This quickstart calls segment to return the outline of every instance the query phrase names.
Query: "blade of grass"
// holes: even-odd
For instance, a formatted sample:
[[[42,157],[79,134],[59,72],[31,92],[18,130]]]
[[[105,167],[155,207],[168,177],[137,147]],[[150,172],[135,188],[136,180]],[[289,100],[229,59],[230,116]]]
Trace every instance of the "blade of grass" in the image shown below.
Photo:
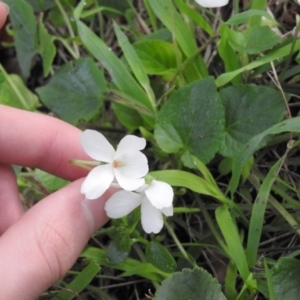
[[[292,43],[290,43],[280,48],[270,52],[261,58],[258,59],[234,71],[228,72],[221,75],[217,78],[215,82],[218,88],[228,83],[236,76],[242,73],[242,72],[252,70],[263,65],[282,58],[287,56],[290,55],[290,51],[291,49]],[[298,40],[295,44],[293,53],[299,50],[300,50],[300,40]]]
[[[96,59],[100,61],[102,65],[106,68],[111,76],[114,83],[123,93],[129,95],[132,100],[138,105],[142,106],[148,111],[148,115],[151,114],[154,118],[154,110],[152,104],[147,95],[140,86],[131,75],[125,67],[121,60],[116,57],[114,53],[109,50],[105,43],[90,30],[85,24],[78,20],[77,19],[77,24],[79,35],[86,47],[93,55]],[[143,114],[140,110],[139,112]]]
[[[196,11],[190,7],[182,0],[175,0],[175,3],[178,8],[182,13],[186,14],[189,18],[191,20],[211,36],[215,35],[214,34],[214,31],[211,25],[206,21],[204,17]]]
[[[82,10],[84,6],[85,1],[81,1],[78,5],[74,11],[74,15],[76,22],[79,36],[85,46],[91,53],[107,70],[112,78],[112,80],[119,90],[126,94],[139,105],[144,106],[154,118],[155,114],[155,111],[152,104],[147,95],[139,84],[135,80],[132,76],[128,71],[120,59],[108,48],[106,44],[83,23],[79,19]]]
[[[227,268],[227,270],[225,280],[225,294],[228,300],[234,300],[237,298],[238,294],[236,290],[236,283],[237,273],[237,269],[235,265],[232,261],[229,261]]]
[[[248,278],[250,274],[247,259],[241,241],[237,228],[235,221],[232,217],[229,211],[228,206],[224,205],[217,208],[215,213],[217,222],[226,242],[227,246],[229,250],[230,258],[236,266],[244,282],[246,283]]]
[[[62,300],[60,299],[69,300],[74,299],[77,295],[79,293],[90,283],[97,274],[100,269],[99,265],[96,262],[92,261],[76,276],[76,278],[69,283],[65,288],[66,289],[61,291],[51,300]]]
[[[256,263],[258,249],[262,231],[264,220],[264,216],[270,193],[273,184],[285,158],[285,156],[276,162],[276,163],[270,170],[263,182],[260,188],[257,196],[253,206],[250,222],[246,253],[249,265],[253,267]]]
[[[173,5],[171,1],[152,0],[149,3],[153,10],[156,15],[165,26],[171,31],[179,46],[187,58],[191,57],[196,52],[198,48],[193,34],[188,26],[184,21]],[[195,80],[203,78],[209,76],[204,62],[202,56],[199,55],[194,64],[192,70],[194,74],[190,74],[195,78]]]
[[[264,259],[264,263],[265,273],[267,281],[268,288],[269,294],[269,300],[275,300],[275,296],[273,284],[271,275],[266,259]]]
[[[189,189],[197,193],[205,195],[211,196],[217,199],[222,203],[226,204],[231,205],[231,201],[225,197],[221,191],[214,185],[202,178],[198,176],[188,172],[177,170],[166,170],[162,171],[157,171],[151,172],[148,174],[156,179],[163,181],[173,186],[184,187]]]
[[[118,40],[119,45],[121,48],[125,57],[131,68],[136,78],[142,87],[143,87],[147,94],[152,104],[153,108],[155,108],[155,97],[152,88],[151,88],[149,79],[145,70],[136,52],[133,47],[130,43],[128,39],[115,22],[113,22],[113,26]]]
[[[300,226],[299,224],[291,214],[275,199],[272,197],[270,197],[269,201],[270,203],[282,216],[291,226],[296,232],[299,236],[300,234]]]
[[[254,9],[260,10],[264,10],[266,9],[267,1],[265,0],[253,0],[251,8]],[[261,25],[261,16],[254,16],[249,19],[249,26]]]
[[[281,122],[271,127],[260,134],[254,137],[245,145],[243,149],[238,156],[234,159],[232,169],[232,177],[229,184],[229,188],[232,195],[236,190],[240,177],[243,167],[247,162],[248,160],[261,145],[264,138],[268,135],[272,135],[288,131],[295,132],[300,132],[300,117],[296,117],[291,119]]]
[[[223,61],[225,66],[225,69],[227,73],[239,69],[241,66],[239,59],[236,58],[236,56],[235,52],[230,45],[228,41],[229,37],[229,29],[226,24],[222,24],[220,28],[221,38],[220,42],[218,46],[218,50],[219,54]],[[235,84],[240,84],[242,81],[242,76],[243,75],[239,74],[232,79],[232,83]]]
[[[218,188],[217,184],[210,172],[209,170],[204,163],[197,158],[193,156],[194,164],[195,164],[197,168],[203,176],[205,180],[217,188]]]
[[[127,258],[124,262],[114,266],[114,268],[126,272],[125,274],[133,274],[141,276],[155,282],[160,282],[164,279],[169,277],[171,275],[168,273],[166,273],[158,269],[149,263],[143,263],[135,259]],[[82,252],[80,256],[85,258],[91,261],[95,261],[102,266],[106,266],[110,267],[110,265],[106,259],[106,252],[101,249],[93,247],[86,247]]]

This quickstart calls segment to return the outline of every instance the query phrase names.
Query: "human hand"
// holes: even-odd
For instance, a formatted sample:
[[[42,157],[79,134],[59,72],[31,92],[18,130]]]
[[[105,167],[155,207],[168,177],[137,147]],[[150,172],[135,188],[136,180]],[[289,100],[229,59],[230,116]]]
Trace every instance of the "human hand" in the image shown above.
[[[7,16],[9,12],[9,9],[7,5],[2,2],[0,2],[0,29],[2,28],[6,20]]]
[[[84,196],[80,192],[80,186],[84,179],[78,179],[86,175],[86,171],[69,164],[68,160],[72,158],[83,159],[89,159],[81,148],[79,141],[80,130],[72,126],[54,118],[35,113],[28,112],[0,105],[0,247],[0,299],[19,300],[34,299],[61,277],[69,270],[86,244],[92,232],[99,228],[108,220],[103,208],[106,200],[110,197],[112,191],[108,191],[98,200],[84,200]],[[53,174],[72,181],[68,186],[48,196],[25,213],[20,203],[14,172],[10,164],[32,167],[36,167]]]

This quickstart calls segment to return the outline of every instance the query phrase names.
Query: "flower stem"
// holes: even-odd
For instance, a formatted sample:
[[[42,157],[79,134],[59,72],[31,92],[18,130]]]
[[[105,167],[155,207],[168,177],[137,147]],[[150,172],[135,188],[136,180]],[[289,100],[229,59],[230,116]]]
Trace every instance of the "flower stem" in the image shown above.
[[[92,170],[92,167],[89,166],[97,166],[101,164],[101,162],[95,161],[88,161],[82,160],[72,159],[68,161],[70,162],[69,163],[74,165],[80,167],[89,171]]]
[[[168,232],[172,237],[179,250],[183,256],[193,267],[197,267],[197,266],[196,262],[192,259],[182,246],[175,233],[169,224],[165,221],[165,225]]]

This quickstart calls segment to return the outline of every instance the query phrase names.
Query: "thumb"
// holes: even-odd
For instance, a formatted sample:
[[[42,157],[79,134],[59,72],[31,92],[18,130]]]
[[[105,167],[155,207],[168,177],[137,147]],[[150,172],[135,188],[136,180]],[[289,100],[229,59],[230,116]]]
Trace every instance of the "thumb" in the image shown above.
[[[1,29],[5,22],[8,14],[9,12],[9,8],[7,4],[0,2],[0,29]]]
[[[92,232],[101,226],[108,220],[104,210],[105,201],[110,197],[112,191],[107,191],[100,199],[94,200],[85,200],[83,195],[79,193],[83,178],[74,182],[57,192],[47,197],[36,205],[22,216],[21,219],[8,229],[0,238],[0,263],[1,267],[0,278],[0,283],[1,299],[34,299],[65,274],[70,269],[88,240]]]

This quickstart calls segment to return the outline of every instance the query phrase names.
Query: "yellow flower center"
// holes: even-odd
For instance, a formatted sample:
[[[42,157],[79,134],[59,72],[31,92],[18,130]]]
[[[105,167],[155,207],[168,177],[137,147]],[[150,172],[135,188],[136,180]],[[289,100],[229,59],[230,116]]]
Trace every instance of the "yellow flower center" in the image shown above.
[[[112,164],[114,168],[117,168],[123,165],[123,163],[119,161],[114,160],[116,161],[113,161],[113,164]]]

